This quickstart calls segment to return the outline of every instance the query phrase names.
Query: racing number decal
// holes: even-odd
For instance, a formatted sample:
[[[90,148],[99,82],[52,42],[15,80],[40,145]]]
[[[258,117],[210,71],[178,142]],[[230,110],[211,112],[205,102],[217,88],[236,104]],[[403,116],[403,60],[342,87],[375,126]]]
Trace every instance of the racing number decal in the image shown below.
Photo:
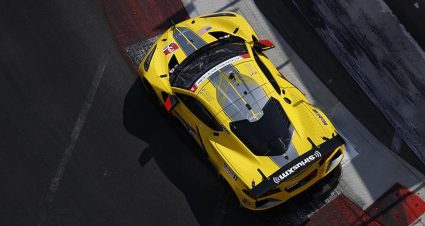
[[[177,48],[179,48],[177,44],[173,43],[170,44],[163,49],[163,53],[166,55],[167,55],[174,52],[175,51],[179,49]]]

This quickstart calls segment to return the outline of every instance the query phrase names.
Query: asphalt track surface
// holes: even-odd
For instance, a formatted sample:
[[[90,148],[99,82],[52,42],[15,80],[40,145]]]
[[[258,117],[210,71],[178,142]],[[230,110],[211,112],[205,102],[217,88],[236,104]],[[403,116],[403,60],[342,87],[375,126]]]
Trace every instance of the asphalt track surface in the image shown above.
[[[260,225],[264,223],[258,217],[237,206],[223,185],[195,146],[165,121],[159,112],[149,104],[140,87],[140,81],[125,61],[112,36],[103,14],[94,1],[2,1],[0,27],[2,33],[0,40],[0,88],[1,92],[0,137],[0,225],[192,225],[231,224],[236,221]],[[230,214],[225,211],[230,208],[234,209]]]
[[[143,91],[139,80],[121,51],[123,46],[131,43],[115,39],[103,12],[95,1],[62,1],[58,0],[38,1],[22,1],[4,0],[0,9],[0,107],[0,225],[233,225],[237,224],[260,225],[280,224],[304,221],[302,213],[293,211],[304,207],[309,211],[322,204],[323,197],[313,201],[309,194],[265,213],[259,214],[240,208],[225,185],[219,180],[199,149],[178,126],[169,123],[159,110],[151,105]],[[169,23],[164,20],[163,27]]]
[[[385,0],[385,2],[391,9],[406,29],[423,49],[425,49],[425,29],[422,28],[425,26],[425,15],[424,11],[425,5],[425,0],[408,0],[404,1],[390,0]]]
[[[372,102],[368,96],[361,88],[327,46],[323,44],[323,41],[313,29],[323,26],[323,19],[315,14],[313,1],[309,0],[303,1],[297,1],[297,7],[292,0],[271,1],[273,0],[255,0],[256,4],[259,9],[267,18],[303,60],[314,72],[317,76],[327,87],[362,124],[366,126],[370,132],[386,146],[391,147],[395,134],[394,126],[392,125]],[[401,22],[409,31],[418,43],[422,45],[425,41],[422,27],[424,24],[423,20],[417,19],[423,17],[423,2],[419,1],[420,10],[416,10],[413,5],[414,1],[406,1],[402,3],[391,0],[385,1],[390,5]],[[400,145],[399,150],[395,150],[396,153],[422,172],[425,172],[425,166],[412,151],[404,141]],[[299,11],[299,7],[303,8],[305,16]],[[312,12],[308,13],[310,9]]]
[[[354,115],[382,142],[389,146],[393,136],[394,130],[390,124],[370,100],[368,96],[363,92],[355,81],[339,62],[314,31],[311,26],[297,9],[291,0],[274,1],[270,0],[266,1],[256,0],[256,4],[261,11],[303,60],[314,72],[320,79],[350,111]],[[317,23],[316,26],[320,26],[321,18],[315,18]],[[302,4],[312,4],[308,1],[303,1]]]

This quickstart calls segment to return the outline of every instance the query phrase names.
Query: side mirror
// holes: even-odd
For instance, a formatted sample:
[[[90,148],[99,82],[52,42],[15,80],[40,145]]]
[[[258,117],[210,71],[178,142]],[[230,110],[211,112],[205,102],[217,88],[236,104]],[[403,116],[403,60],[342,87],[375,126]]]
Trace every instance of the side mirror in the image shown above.
[[[254,47],[258,50],[264,51],[275,47],[273,43],[269,40],[259,40],[255,42],[254,43]]]
[[[164,106],[167,112],[171,112],[171,111],[179,102],[178,98],[174,95],[167,95],[164,102]]]

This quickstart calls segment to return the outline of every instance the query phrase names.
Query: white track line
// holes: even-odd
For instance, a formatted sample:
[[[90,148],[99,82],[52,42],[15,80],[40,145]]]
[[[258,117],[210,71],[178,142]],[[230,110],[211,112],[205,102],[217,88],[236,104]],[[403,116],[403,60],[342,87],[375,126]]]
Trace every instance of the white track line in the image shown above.
[[[101,80],[108,60],[108,56],[106,54],[102,56],[100,63],[97,68],[96,73],[94,77],[88,94],[86,98],[83,106],[80,112],[77,120],[74,125],[70,138],[70,143],[66,148],[63,154],[59,164],[57,168],[55,176],[52,179],[49,187],[49,191],[47,197],[48,202],[51,203],[54,199],[62,178],[64,174],[65,170],[76,144],[89,112],[95,96],[98,87]]]

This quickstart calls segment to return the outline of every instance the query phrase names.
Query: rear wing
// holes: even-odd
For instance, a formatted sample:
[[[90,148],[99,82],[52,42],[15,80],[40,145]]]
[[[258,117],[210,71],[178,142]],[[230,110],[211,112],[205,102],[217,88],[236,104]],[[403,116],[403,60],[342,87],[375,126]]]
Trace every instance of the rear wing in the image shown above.
[[[324,156],[330,152],[334,151],[335,149],[344,144],[344,140],[338,135],[336,135],[318,146],[317,146],[309,139],[313,146],[313,148],[284,166],[268,177],[264,177],[265,179],[249,191],[249,195],[254,198],[260,197],[273,188],[284,182],[289,180],[294,176],[310,166],[314,163],[318,161]]]

